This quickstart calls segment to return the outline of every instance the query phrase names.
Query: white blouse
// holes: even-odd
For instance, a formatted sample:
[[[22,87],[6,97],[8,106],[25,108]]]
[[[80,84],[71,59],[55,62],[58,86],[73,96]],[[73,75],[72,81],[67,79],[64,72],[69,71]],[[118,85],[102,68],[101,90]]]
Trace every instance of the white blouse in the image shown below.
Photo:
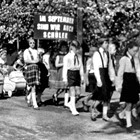
[[[86,63],[86,72],[89,73],[94,73],[94,70],[92,56],[90,59],[89,57]]]
[[[82,80],[84,80],[84,74],[83,67],[82,58],[79,54],[78,57],[79,64],[77,61],[75,65],[74,63],[74,59],[75,53],[72,51],[71,51],[66,55],[64,56],[63,63],[63,71],[62,75],[63,81],[67,81],[67,71],[70,70],[79,70],[80,71],[81,79]]]
[[[43,62],[47,69],[49,70],[50,68],[50,62],[49,64],[50,55],[51,54],[47,53],[43,55]]]
[[[136,69],[132,66],[131,60],[132,56],[128,53],[126,54],[129,56],[124,56],[120,59],[119,63],[119,67],[117,75],[117,79],[116,82],[117,80],[116,84],[116,88],[117,90],[122,89],[123,78],[123,74],[126,72],[131,73],[136,73]]]
[[[105,51],[104,50],[101,46],[99,49],[99,51],[98,53],[98,51],[94,53],[93,58],[93,62],[94,66],[93,64],[94,72],[97,82],[97,86],[101,87],[102,85],[101,79],[100,75],[99,68],[103,68],[103,66],[104,63],[104,68],[107,68],[108,60],[107,54],[103,52]],[[102,56],[103,59],[103,63],[102,65],[102,61],[101,57]],[[100,57],[100,55],[99,53],[100,51],[101,55]]]
[[[27,63],[38,63],[39,62],[39,58],[38,51],[35,49],[29,48],[25,50],[23,54],[24,62]],[[31,51],[33,58],[33,60],[30,53]],[[30,52],[29,51],[30,49]]]

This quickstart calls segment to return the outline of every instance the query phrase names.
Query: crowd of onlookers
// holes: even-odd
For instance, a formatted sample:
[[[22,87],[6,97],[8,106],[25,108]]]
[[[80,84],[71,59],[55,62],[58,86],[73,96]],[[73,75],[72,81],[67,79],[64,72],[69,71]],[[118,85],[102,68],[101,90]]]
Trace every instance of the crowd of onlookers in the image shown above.
[[[0,53],[0,70],[1,90],[1,94],[8,94],[9,97],[11,97],[13,92],[17,90],[24,90],[26,94],[25,98],[27,103],[28,107],[32,106],[35,110],[39,110],[42,103],[41,96],[46,87],[56,89],[56,93],[51,96],[55,105],[58,105],[58,96],[64,92],[64,107],[69,109],[74,116],[80,115],[76,108],[76,103],[80,97],[81,91],[81,85],[86,85],[85,91],[89,93],[84,97],[82,102],[84,111],[91,110],[91,120],[96,121],[101,113],[103,121],[110,121],[110,118],[108,116],[108,111],[110,108],[110,103],[113,92],[116,91],[120,94],[120,104],[122,108],[120,112],[116,113],[116,117],[120,120],[121,125],[126,126],[127,133],[131,133],[135,132],[132,126],[132,115],[135,120],[139,117],[137,112],[139,99],[140,87],[140,70],[139,47],[140,44],[134,38],[128,42],[123,56],[119,59],[119,63],[116,58],[116,54],[118,47],[118,43],[114,39],[110,40],[106,37],[98,39],[98,46],[90,46],[88,58],[86,61],[85,70],[83,64],[83,57],[80,45],[78,41],[74,40],[70,42],[62,41],[59,42],[59,50],[54,56],[54,52],[50,51],[46,51],[42,48],[36,49],[35,41],[32,37],[28,40],[29,44],[29,47],[23,51],[19,51],[17,59],[12,66],[7,65],[7,52],[5,48],[1,48]],[[89,105],[89,100],[93,101],[93,105]],[[98,107],[100,105],[102,109],[100,111]]]

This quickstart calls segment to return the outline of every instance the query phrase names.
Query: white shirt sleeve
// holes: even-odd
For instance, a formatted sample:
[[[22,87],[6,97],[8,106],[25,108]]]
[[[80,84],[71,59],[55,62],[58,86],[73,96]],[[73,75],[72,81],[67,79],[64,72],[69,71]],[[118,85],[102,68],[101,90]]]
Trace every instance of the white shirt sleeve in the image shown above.
[[[100,74],[99,69],[101,65],[100,62],[101,64],[101,59],[99,53],[97,52],[95,52],[92,59],[93,61],[94,72],[97,82],[97,86],[101,87],[102,85]]]
[[[30,60],[30,56],[28,50],[26,49],[23,54],[24,62],[26,63]]]
[[[136,73],[139,83],[140,83],[140,65],[139,58],[136,58],[134,59],[135,63]]]
[[[67,69],[68,59],[68,55],[66,55],[65,57],[64,55],[63,61],[63,65],[62,78],[64,82],[67,82],[67,75],[68,67]]]
[[[60,63],[59,60],[60,62],[60,56],[58,55],[57,54],[55,62],[55,66],[58,68],[59,67],[63,67],[63,62]]]
[[[115,82],[116,75],[115,74],[115,70],[113,66],[113,62],[112,61],[111,56],[109,56],[109,68],[108,66],[110,80],[113,82]]]
[[[123,76],[125,69],[125,58],[121,58],[119,62],[119,67],[116,80],[116,90],[122,89],[123,77]]]
[[[89,57],[86,63],[86,72],[87,74],[90,70],[90,61],[93,61],[91,60],[90,59]]]
[[[50,67],[49,61],[50,55],[45,54],[44,56],[43,54],[43,62],[47,69],[48,69],[49,71]]]

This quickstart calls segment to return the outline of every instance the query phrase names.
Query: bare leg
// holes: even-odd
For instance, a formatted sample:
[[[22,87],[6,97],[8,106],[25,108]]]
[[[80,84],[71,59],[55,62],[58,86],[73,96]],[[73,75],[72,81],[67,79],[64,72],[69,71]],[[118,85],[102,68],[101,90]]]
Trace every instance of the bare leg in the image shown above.
[[[91,99],[93,95],[91,94],[93,93],[89,93],[84,99],[82,102],[83,106],[83,108],[85,111],[89,111],[90,104],[89,106],[88,104],[89,100]]]
[[[81,89],[78,85],[77,87],[76,85],[75,90],[76,103],[79,101],[81,93]]]
[[[64,108],[66,106],[67,108],[69,99],[69,94],[67,89],[65,89],[64,102]]]
[[[91,108],[91,120],[94,121],[95,121],[97,117],[101,114],[97,109],[97,107],[101,102],[102,101],[95,100],[94,103]]]

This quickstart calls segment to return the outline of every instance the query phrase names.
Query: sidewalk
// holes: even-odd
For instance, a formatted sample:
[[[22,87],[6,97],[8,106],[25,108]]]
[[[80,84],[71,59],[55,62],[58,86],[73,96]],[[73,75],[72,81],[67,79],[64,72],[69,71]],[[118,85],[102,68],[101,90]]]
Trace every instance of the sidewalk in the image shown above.
[[[81,114],[77,117],[72,116],[71,113],[63,108],[63,98],[64,94],[60,95],[59,98],[60,98],[59,101],[60,101],[58,106],[54,106],[54,113],[55,111],[58,113],[59,111],[65,113],[69,116],[70,126],[73,124],[75,124],[75,128],[74,126],[73,129],[76,129],[78,125],[82,126],[77,134],[75,132],[73,139],[69,138],[67,139],[70,140],[110,140],[120,140],[118,139],[125,140],[138,140],[140,137],[139,138],[140,130],[140,118],[137,123],[133,121],[134,127],[136,129],[137,133],[133,135],[131,134],[127,134],[125,128],[123,128],[119,126],[119,122],[114,114],[118,106],[120,93],[114,92],[111,102],[111,109],[112,109],[109,113],[110,118],[111,116],[111,122],[106,122],[104,121],[100,118],[96,121],[95,122],[91,121],[89,112],[83,112],[82,109],[82,102],[83,98],[81,98],[79,102],[77,104],[77,108],[80,113]],[[55,90],[47,89],[46,90],[44,93],[46,97],[47,95],[47,99],[51,99],[53,93],[55,93]],[[81,131],[85,131],[83,133],[83,138],[82,135],[78,137],[80,138],[75,138]],[[81,96],[84,96],[89,93],[83,92],[82,92]],[[64,129],[62,133],[66,133],[66,129],[65,131]],[[64,119],[64,123],[65,121],[68,123],[66,120]],[[66,118],[63,116],[62,116],[62,118]],[[61,139],[64,140],[68,140],[66,139]],[[74,120],[73,121],[73,122],[70,121]],[[48,107],[50,106],[49,104]],[[55,110],[57,109],[57,111]]]
[[[100,118],[96,121],[91,121],[89,112],[85,112],[81,109],[83,108],[82,103],[83,98],[76,104],[78,110],[80,114],[79,116],[73,116],[69,110],[63,108],[63,98],[64,94],[60,95],[59,100],[60,101],[58,106],[53,105],[52,100],[52,96],[55,91],[54,89],[46,89],[42,97],[45,104],[39,108],[41,110],[35,110],[31,107],[27,107],[25,100],[25,96],[14,96],[10,98],[0,100],[0,114],[1,112],[0,119],[0,140],[57,140],[120,140],[118,139],[125,140],[140,140],[140,119],[138,122],[134,122],[134,128],[136,129],[137,133],[133,135],[131,134],[127,134],[125,128],[121,128],[118,124],[118,120],[116,118],[114,114],[115,110],[118,105],[118,94],[114,93],[113,97],[111,101],[111,106],[112,112],[109,114],[111,118],[112,122],[105,122]],[[82,93],[82,97],[83,96],[88,93]]]

